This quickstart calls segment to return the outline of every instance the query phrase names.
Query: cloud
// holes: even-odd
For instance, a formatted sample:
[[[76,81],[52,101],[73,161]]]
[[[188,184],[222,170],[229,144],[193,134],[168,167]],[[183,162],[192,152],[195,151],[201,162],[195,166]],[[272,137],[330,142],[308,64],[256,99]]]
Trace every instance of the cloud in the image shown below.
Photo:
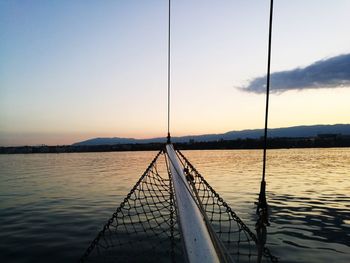
[[[277,72],[271,74],[270,91],[276,93],[281,93],[290,90],[315,89],[322,88],[334,88],[348,86],[350,87],[350,54],[345,54],[318,61],[304,68],[297,68],[292,70]],[[260,93],[266,93],[266,75],[264,76],[255,78],[248,83],[248,85],[238,88],[247,92]]]

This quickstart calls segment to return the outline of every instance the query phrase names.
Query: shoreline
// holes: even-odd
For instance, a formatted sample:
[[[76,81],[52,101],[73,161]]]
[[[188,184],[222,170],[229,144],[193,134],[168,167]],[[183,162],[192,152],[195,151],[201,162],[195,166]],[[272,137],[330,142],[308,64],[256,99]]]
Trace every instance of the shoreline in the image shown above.
[[[143,144],[125,144],[103,145],[65,145],[49,146],[45,145],[39,146],[0,147],[0,154],[22,154],[45,153],[71,153],[94,152],[115,152],[138,151],[159,151],[164,147],[164,143],[147,143]],[[319,138],[268,138],[268,149],[282,149],[305,148],[339,148],[350,147],[350,136],[345,137]],[[238,139],[236,140],[226,140],[203,142],[196,142],[192,141],[185,143],[174,143],[175,147],[180,150],[240,150],[263,149],[263,139]]]

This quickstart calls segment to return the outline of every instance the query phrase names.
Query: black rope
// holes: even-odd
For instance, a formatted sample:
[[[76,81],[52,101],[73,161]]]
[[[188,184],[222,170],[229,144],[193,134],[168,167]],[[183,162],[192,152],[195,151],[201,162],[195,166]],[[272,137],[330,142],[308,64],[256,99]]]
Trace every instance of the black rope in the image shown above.
[[[170,134],[170,68],[171,62],[170,58],[171,36],[171,0],[169,0],[168,5],[168,66],[167,64],[168,68],[167,74],[168,74],[167,78],[168,92],[168,110],[167,127],[168,131],[167,136],[167,141],[168,145],[171,141],[169,140],[171,139]]]
[[[174,231],[175,231],[174,227],[176,219],[176,209],[174,203],[175,202],[174,195],[173,187],[172,182],[172,174],[171,174],[167,160],[166,154],[164,154],[166,167],[168,172],[169,180],[169,188],[170,194],[169,198],[170,212],[170,235],[171,245],[170,249],[171,261],[172,263],[176,262],[175,259],[175,249]]]
[[[269,224],[268,219],[268,205],[266,199],[266,183],[265,179],[266,169],[267,142],[268,120],[269,104],[270,82],[270,75],[271,53],[272,26],[273,10],[273,0],[270,0],[270,8],[269,27],[268,50],[267,76],[266,89],[266,97],[265,120],[264,134],[263,157],[263,161],[262,182],[261,180],[259,199],[257,205],[257,211],[258,219],[256,224],[256,228],[258,241],[258,262],[261,262],[262,254],[265,246],[267,233],[266,228]]]
[[[270,3],[270,11],[269,30],[268,51],[268,57],[267,72],[266,93],[266,99],[265,118],[264,139],[264,144],[263,165],[263,174],[262,181],[265,181],[266,160],[267,139],[268,121],[269,103],[270,83],[270,74],[271,54],[271,48],[272,28],[273,8],[273,0],[271,0]]]

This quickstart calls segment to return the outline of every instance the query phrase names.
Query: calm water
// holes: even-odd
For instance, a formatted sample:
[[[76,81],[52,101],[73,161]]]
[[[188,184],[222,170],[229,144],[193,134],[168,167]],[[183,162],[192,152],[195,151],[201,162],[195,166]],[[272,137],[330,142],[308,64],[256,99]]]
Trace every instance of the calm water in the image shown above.
[[[35,154],[27,155],[0,155],[0,262],[75,262],[81,255],[145,169],[156,153],[152,152],[116,152],[108,153]],[[281,262],[350,262],[350,149],[295,149],[291,150],[269,150],[268,155],[267,180],[268,198],[271,210],[271,226],[269,230],[268,243],[272,252],[279,257]],[[214,188],[220,193],[243,220],[247,224],[254,230],[254,206],[259,188],[261,172],[261,151],[254,150],[224,151],[184,151],[184,153]]]

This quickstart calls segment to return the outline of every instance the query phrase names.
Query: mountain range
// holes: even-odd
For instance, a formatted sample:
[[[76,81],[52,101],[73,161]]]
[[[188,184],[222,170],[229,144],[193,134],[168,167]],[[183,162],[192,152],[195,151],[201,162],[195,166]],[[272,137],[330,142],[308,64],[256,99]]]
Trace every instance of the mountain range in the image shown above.
[[[298,126],[279,128],[268,129],[268,137],[314,137],[320,134],[335,134],[350,135],[350,124],[337,124],[333,125],[322,125],[302,126]],[[246,129],[248,130],[233,131],[225,132],[227,133],[217,134],[191,135],[178,137],[172,137],[172,142],[176,143],[194,141],[199,142],[203,142],[223,140],[228,140],[245,139],[249,138],[254,139],[260,138],[264,133],[264,129]],[[146,139],[124,138],[114,137],[109,138],[94,138],[72,144],[79,146],[103,145],[124,144],[133,144],[158,143],[165,142],[167,138],[162,137]]]

